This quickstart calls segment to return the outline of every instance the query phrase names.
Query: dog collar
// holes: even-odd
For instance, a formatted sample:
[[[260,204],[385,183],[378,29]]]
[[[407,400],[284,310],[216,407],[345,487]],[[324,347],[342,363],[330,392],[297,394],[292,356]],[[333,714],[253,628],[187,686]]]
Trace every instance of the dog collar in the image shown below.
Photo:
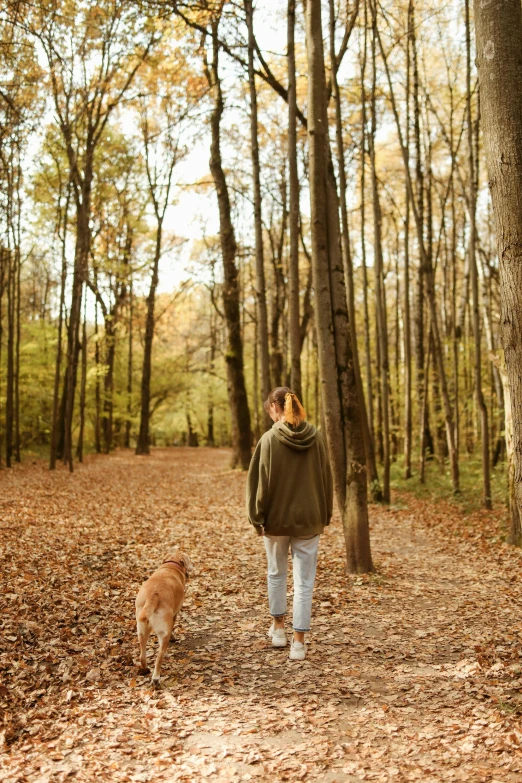
[[[178,562],[176,561],[171,560],[167,560],[162,563],[162,565],[169,563],[175,565],[180,572],[181,573],[186,576],[186,570],[184,566]]]

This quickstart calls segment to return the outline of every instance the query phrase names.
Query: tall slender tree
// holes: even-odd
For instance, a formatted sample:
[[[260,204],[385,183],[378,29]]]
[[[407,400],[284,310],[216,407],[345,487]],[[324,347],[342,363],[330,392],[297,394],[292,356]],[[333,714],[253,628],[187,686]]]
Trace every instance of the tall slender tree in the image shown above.
[[[480,416],[483,486],[483,503],[486,509],[491,509],[491,485],[488,412],[483,393],[482,386],[481,356],[482,352],[481,343],[481,324],[476,244],[477,231],[476,219],[477,183],[475,173],[475,157],[473,133],[471,82],[471,43],[470,0],[465,0],[466,52],[466,106],[468,153],[469,197],[470,232],[469,243],[469,260],[471,281],[473,314],[472,318],[474,341],[474,357],[475,393]]]
[[[228,394],[232,423],[233,467],[248,468],[251,456],[251,431],[250,416],[245,383],[243,357],[243,344],[241,332],[238,270],[236,264],[237,247],[232,219],[231,204],[227,182],[222,162],[221,147],[221,121],[224,109],[224,103],[219,70],[219,59],[220,45],[218,34],[222,8],[220,6],[210,21],[210,28],[206,33],[209,39],[210,60],[205,59],[205,70],[212,101],[212,107],[210,119],[211,139],[210,169],[215,185],[219,211],[220,237],[224,276],[223,295],[223,305],[227,328],[228,342],[226,357]]]
[[[263,239],[261,181],[258,135],[258,119],[257,98],[254,65],[254,50],[255,44],[253,22],[253,11],[252,0],[245,0],[245,9],[248,33],[248,70],[250,101],[250,114],[251,148],[254,202],[255,254],[256,283],[257,321],[257,330],[259,350],[261,361],[261,390],[263,401],[267,399],[271,388],[270,378],[268,330],[268,320],[266,296]],[[265,429],[270,426],[270,419],[266,411],[264,415]]]

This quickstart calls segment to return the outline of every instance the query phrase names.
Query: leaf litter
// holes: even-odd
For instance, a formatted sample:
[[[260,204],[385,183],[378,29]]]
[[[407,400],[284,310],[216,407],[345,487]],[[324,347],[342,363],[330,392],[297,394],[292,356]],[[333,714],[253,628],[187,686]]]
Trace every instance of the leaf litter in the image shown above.
[[[345,575],[342,532],[337,518],[321,540],[313,622],[305,663],[289,662],[286,651],[268,646],[264,550],[243,516],[245,474],[228,470],[229,453],[223,449],[162,449],[143,459],[123,450],[110,457],[91,457],[71,475],[64,468],[50,474],[43,463],[25,464],[0,475],[0,512],[2,573],[0,659],[0,779],[8,783],[78,781],[312,780],[317,781],[486,781],[508,783],[522,780],[522,740],[521,553],[499,542],[503,515],[478,512],[465,518],[452,505],[418,500],[404,493],[391,508],[371,507],[372,542],[377,572],[367,577]],[[163,665],[162,687],[155,691],[138,671],[134,608],[136,590],[174,546],[187,550],[196,565],[181,620]],[[155,639],[149,646],[150,661],[155,656]]]

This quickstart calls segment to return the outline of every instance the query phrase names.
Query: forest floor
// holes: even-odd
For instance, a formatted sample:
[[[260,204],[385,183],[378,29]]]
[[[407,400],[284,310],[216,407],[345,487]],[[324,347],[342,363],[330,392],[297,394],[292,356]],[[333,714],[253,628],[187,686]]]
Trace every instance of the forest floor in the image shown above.
[[[313,625],[306,662],[289,662],[287,650],[273,650],[268,644],[264,549],[243,516],[244,474],[229,470],[226,450],[180,449],[156,450],[147,458],[121,451],[110,457],[91,457],[71,475],[64,468],[50,474],[43,462],[27,463],[0,474],[0,546],[3,590],[0,595],[0,781],[101,781],[298,780],[311,781],[485,781],[509,783],[522,780],[522,553],[502,543],[502,511],[463,513],[451,502],[434,503],[401,493],[389,508],[371,507],[372,544],[377,573],[364,577],[345,576],[342,532],[337,518],[321,540]],[[138,588],[174,546],[187,550],[196,565],[176,643],[171,645],[164,662],[162,687],[156,692],[138,671],[133,602]]]

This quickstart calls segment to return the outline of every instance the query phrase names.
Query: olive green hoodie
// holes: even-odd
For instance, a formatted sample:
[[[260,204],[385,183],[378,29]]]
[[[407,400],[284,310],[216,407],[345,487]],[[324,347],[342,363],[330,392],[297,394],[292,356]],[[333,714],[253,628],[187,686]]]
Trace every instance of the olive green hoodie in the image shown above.
[[[332,477],[324,440],[314,426],[306,422],[294,427],[280,420],[260,438],[251,461],[247,481],[247,512],[250,521],[260,535],[263,531],[271,535],[310,536],[320,534],[330,521],[333,507],[333,492]]]

